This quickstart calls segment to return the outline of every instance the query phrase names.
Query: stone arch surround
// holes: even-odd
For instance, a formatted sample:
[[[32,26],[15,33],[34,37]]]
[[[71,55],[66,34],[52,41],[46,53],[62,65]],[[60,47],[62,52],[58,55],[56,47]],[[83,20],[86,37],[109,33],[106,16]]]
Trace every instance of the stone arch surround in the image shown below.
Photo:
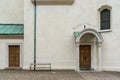
[[[97,50],[98,56],[97,55],[98,59],[97,62],[98,60],[98,65],[96,71],[101,71],[102,70],[101,67],[101,54],[102,48],[101,50],[102,46],[103,38],[101,34],[95,30],[90,28],[86,28],[88,29],[85,29],[80,32],[79,33],[79,34],[76,38],[76,47],[77,53],[76,58],[77,56],[76,63],[76,71],[80,71],[79,64],[80,64],[79,61],[79,57],[80,51],[79,53],[80,44],[81,46],[80,40],[82,36],[88,33],[93,34],[97,39],[98,40],[96,45],[97,45],[98,52]]]

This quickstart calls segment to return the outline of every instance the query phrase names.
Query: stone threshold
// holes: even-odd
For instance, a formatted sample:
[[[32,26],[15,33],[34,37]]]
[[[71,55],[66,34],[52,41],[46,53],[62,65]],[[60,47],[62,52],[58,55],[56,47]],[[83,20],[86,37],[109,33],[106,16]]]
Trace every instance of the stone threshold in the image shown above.
[[[20,67],[6,67],[5,70],[22,70],[22,68]]]

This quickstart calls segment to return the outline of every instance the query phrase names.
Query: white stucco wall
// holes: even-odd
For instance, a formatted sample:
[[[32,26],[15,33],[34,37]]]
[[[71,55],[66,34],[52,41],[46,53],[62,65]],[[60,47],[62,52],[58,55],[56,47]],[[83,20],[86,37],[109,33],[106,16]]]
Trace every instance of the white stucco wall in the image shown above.
[[[76,30],[83,29],[83,25],[85,24],[87,25],[86,28],[94,28],[97,30],[99,30],[99,13],[97,9],[101,7],[103,5],[108,5],[112,7],[111,16],[111,27],[112,31],[111,32],[107,32],[101,33],[104,39],[102,51],[102,69],[105,70],[120,70],[120,56],[119,51],[120,53],[119,44],[120,39],[119,36],[119,25],[120,27],[119,18],[120,20],[119,13],[120,13],[119,9],[120,5],[120,1],[118,0],[115,1],[111,0],[99,0],[101,1],[95,0],[75,0],[74,4],[72,5],[67,6],[59,5],[48,5],[42,6],[44,5],[38,5],[37,8],[37,62],[48,62],[52,63],[52,69],[76,69],[76,56],[77,50],[76,52],[75,42],[73,34],[73,31]],[[24,69],[28,69],[31,62],[32,63],[33,62],[34,48],[34,9],[33,5],[30,0],[25,0],[24,3],[24,23],[25,28],[24,43],[25,46],[24,51],[25,55],[24,58]]]
[[[119,31],[120,33],[119,27],[120,25],[119,20],[120,18],[119,13],[120,13],[119,9],[120,5],[119,6],[120,2],[119,0],[114,1],[110,0],[106,3],[112,7],[111,14],[111,27],[112,31],[110,32],[102,33],[104,40],[103,46],[102,57],[102,66],[104,70],[105,70],[120,71],[120,63],[119,65],[120,61],[120,53],[119,55],[120,51],[119,47],[120,45],[120,41],[119,43],[120,39],[120,36]]]
[[[24,22],[24,16],[23,18],[24,12],[24,0],[0,0],[0,24],[23,24]]]
[[[21,57],[20,60],[21,58],[20,63],[21,66],[19,67],[23,67],[24,63],[23,65],[24,57],[23,58],[24,54],[24,48],[23,39],[0,39],[0,55],[1,53],[0,60],[0,69],[4,69],[8,67],[9,63],[8,59],[9,59],[8,53],[9,55],[8,50],[8,45],[20,45],[21,49],[20,47],[21,54],[20,52]]]

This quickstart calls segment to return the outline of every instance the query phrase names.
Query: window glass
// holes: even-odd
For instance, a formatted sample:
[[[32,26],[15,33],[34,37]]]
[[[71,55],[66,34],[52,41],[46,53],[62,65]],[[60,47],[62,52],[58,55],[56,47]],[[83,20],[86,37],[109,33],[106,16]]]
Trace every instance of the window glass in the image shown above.
[[[104,9],[101,13],[101,30],[110,29],[110,10]]]

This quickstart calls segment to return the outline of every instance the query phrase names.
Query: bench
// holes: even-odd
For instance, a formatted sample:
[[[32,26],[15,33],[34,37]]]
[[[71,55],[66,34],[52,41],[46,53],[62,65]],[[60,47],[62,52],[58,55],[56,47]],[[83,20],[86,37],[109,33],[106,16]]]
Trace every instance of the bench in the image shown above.
[[[33,64],[35,63],[31,63],[30,66],[30,70],[34,70],[35,67],[35,70],[38,69],[36,70],[41,69],[44,70],[42,69],[46,70],[47,69],[51,71],[51,63],[39,63]]]

